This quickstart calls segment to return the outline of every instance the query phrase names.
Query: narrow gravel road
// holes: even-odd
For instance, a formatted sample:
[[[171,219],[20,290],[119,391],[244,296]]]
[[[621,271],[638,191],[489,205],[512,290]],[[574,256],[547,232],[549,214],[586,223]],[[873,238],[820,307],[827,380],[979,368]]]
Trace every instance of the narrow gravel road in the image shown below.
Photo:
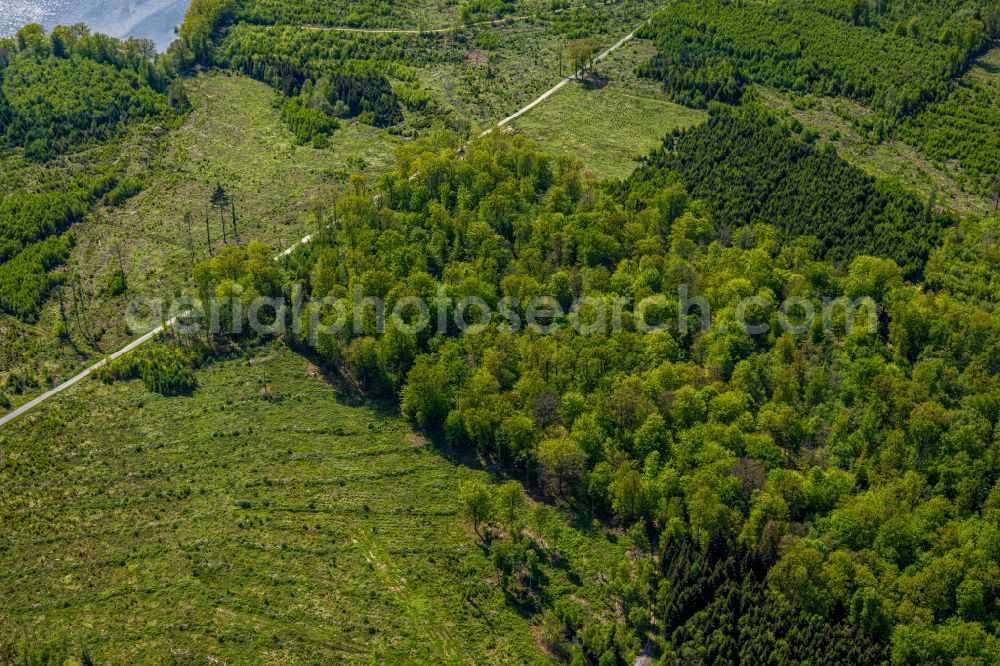
[[[92,365],[65,382],[0,417],[0,427],[13,421],[49,399],[70,388],[89,376],[96,370],[110,361],[139,347],[164,331],[164,326],[159,326],[124,347]],[[561,81],[536,99],[510,116],[503,119],[482,133],[481,138],[521,116],[553,95],[564,86],[578,78],[579,71]],[[634,32],[632,32],[601,53],[595,59],[595,63],[600,61],[634,38]],[[305,237],[276,256],[276,261],[290,255],[298,246],[310,242],[312,235]],[[173,319],[167,322],[168,327],[176,323]]]
[[[530,103],[513,114],[503,119],[491,127],[480,134],[478,138],[481,138],[510,122],[518,118],[553,95],[566,85],[575,80],[579,77],[579,71],[563,79],[557,84]],[[598,55],[593,62],[600,62],[616,50],[634,38],[634,32],[632,32]]]
[[[165,326],[161,325],[133,341],[121,349],[109,355],[85,369],[70,379],[0,417],[0,427],[16,419],[51,398],[75,385],[89,376],[95,371],[110,361],[131,351],[151,340],[164,331]],[[275,261],[279,260],[289,255],[300,246],[311,241],[312,236],[308,235],[274,257]],[[177,322],[175,317],[166,322],[167,328],[172,326]]]

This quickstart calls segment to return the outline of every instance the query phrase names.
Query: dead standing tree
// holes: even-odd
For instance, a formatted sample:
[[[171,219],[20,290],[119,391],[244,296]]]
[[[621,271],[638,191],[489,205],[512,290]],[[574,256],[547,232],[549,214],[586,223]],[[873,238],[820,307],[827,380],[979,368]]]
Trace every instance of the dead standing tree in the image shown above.
[[[238,246],[240,242],[238,234],[237,219],[235,207],[235,203],[234,199],[230,195],[229,199],[231,215],[231,225],[234,238]]]
[[[218,183],[210,198],[210,203],[213,209],[218,209],[220,214],[220,219],[222,227],[223,242],[227,243],[225,214],[230,204],[230,199],[225,189]]]
[[[206,207],[205,214],[205,220],[207,240],[208,252],[210,257],[213,256],[212,243],[211,235],[210,230],[210,220],[208,210]]]

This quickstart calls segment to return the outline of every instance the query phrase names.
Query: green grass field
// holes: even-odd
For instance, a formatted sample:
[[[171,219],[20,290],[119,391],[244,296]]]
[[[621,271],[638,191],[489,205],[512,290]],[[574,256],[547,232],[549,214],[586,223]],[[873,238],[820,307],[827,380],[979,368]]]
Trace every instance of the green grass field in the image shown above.
[[[632,72],[633,63],[652,52],[649,44],[638,43],[625,46],[596,68],[602,79],[600,85],[573,83],[563,88],[551,98],[515,121],[513,127],[555,154],[579,157],[597,176],[623,178],[636,168],[636,160],[660,144],[664,135],[673,129],[687,127],[700,123],[707,117],[705,113],[666,101],[653,82],[637,79]]]
[[[967,76],[982,84],[989,85],[995,88],[1000,88],[1000,48],[994,47],[978,59],[973,67],[969,69]]]
[[[327,663],[340,660],[387,663],[539,663],[549,659],[537,645],[531,621],[496,588],[492,566],[460,513],[456,494],[463,480],[489,477],[469,458],[458,458],[426,442],[397,417],[370,406],[351,406],[301,357],[274,342],[251,354],[217,362],[198,373],[200,386],[192,398],[164,398],[148,393],[139,381],[108,386],[89,380],[0,432],[0,526],[0,632],[9,637],[24,631],[43,637],[65,637],[78,657],[83,643],[98,663]],[[545,509],[544,538],[561,559],[545,564],[544,596],[575,594],[595,610],[607,602],[597,577],[619,557],[624,547],[567,526],[553,511]]]

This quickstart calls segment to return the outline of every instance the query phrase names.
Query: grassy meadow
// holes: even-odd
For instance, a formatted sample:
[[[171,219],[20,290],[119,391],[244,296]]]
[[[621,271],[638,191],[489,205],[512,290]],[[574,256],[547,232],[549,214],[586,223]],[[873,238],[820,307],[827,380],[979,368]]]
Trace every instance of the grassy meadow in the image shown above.
[[[308,203],[354,164],[379,172],[392,166],[394,141],[382,130],[353,122],[331,136],[331,148],[320,150],[297,145],[273,104],[276,94],[264,84],[237,75],[211,74],[187,80],[194,110],[185,124],[169,136],[164,154],[154,167],[150,186],[126,205],[109,211],[80,231],[80,264],[91,273],[109,257],[100,251],[111,241],[122,243],[127,249],[127,272],[132,282],[145,287],[170,286],[191,270],[188,228],[183,223],[184,213],[192,212],[195,255],[198,261],[208,257],[205,216],[211,221],[213,248],[223,245],[218,214],[209,212],[209,198],[216,184],[223,185],[235,202],[241,240],[254,239],[282,248],[307,234]]]
[[[633,73],[634,64],[653,52],[650,43],[629,43],[598,66],[596,79],[572,83],[559,91],[551,98],[512,123],[514,128],[555,154],[580,158],[598,177],[624,178],[635,168],[637,160],[661,143],[663,136],[676,128],[684,128],[700,123],[707,117],[706,113],[666,101],[655,82],[638,79]]]
[[[58,640],[67,635],[71,653],[108,663],[327,663],[343,660],[366,663],[539,663],[547,661],[529,621],[495,584],[494,571],[471,528],[459,513],[458,488],[464,480],[490,477],[474,460],[459,458],[416,435],[400,418],[375,406],[351,404],[304,359],[275,342],[254,352],[218,361],[198,373],[199,387],[191,398],[165,398],[148,393],[140,381],[107,386],[90,380],[0,432],[0,517],[0,633],[7,640],[26,634]],[[601,608],[607,588],[597,582],[625,548],[569,526],[552,509],[542,508],[528,522],[560,557],[543,563],[543,597],[576,594],[593,608]]]

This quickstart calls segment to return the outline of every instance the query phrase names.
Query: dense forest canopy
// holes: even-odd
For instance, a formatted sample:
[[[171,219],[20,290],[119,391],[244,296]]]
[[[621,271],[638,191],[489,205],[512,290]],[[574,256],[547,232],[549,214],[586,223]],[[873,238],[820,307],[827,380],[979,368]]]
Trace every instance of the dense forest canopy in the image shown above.
[[[973,218],[964,220],[956,227],[947,232],[941,245],[932,252],[925,269],[926,283],[934,288],[962,295],[970,300],[986,303],[1000,302],[1000,284],[996,281],[1000,273],[1000,248],[994,235],[993,228],[988,219],[984,221]]]
[[[666,139],[663,149],[656,150],[632,179],[662,182],[665,173],[678,173],[691,194],[708,203],[715,221],[733,230],[762,222],[780,229],[784,241],[806,234],[819,238],[823,257],[845,264],[861,253],[893,258],[910,275],[919,276],[930,250],[938,244],[943,228],[955,223],[954,217],[934,210],[932,201],[921,201],[900,187],[873,179],[840,158],[829,144],[819,148],[805,143],[763,109],[751,106],[739,111],[719,111],[707,123]]]
[[[0,310],[17,316],[29,321],[37,315],[38,310],[44,302],[51,288],[63,282],[64,276],[48,272],[56,266],[65,262],[68,258],[72,240],[70,236],[51,236],[29,246],[15,256],[0,263]]]
[[[238,16],[241,23],[274,25],[287,24],[297,25],[304,24],[361,27],[394,27],[406,24],[412,17],[407,3],[389,2],[382,0],[365,0],[361,2],[341,3],[332,3],[321,0],[307,0],[303,2],[290,2],[286,0],[242,0],[238,5]]]
[[[179,322],[199,319],[198,304],[214,303],[220,329],[186,337],[173,325],[156,344],[105,363],[93,376],[106,384],[137,379],[162,396],[197,396],[199,366],[275,335],[308,360],[308,373],[410,420],[413,449],[477,461],[507,484],[464,483],[459,503],[494,577],[467,579],[471,607],[488,584],[526,618],[548,657],[574,664],[632,664],[643,654],[665,663],[1000,664],[1000,314],[1000,218],[944,213],[935,199],[873,177],[840,157],[834,143],[761,107],[755,90],[845,99],[871,113],[855,127],[872,146],[889,137],[908,141],[933,160],[961,162],[968,188],[998,204],[998,87],[980,59],[1000,35],[996,0],[671,1],[637,32],[652,42],[634,73],[659,82],[672,100],[709,110],[704,124],[669,134],[625,181],[597,181],[575,158],[554,156],[525,138],[499,130],[479,139],[448,105],[451,75],[492,78],[492,55],[476,49],[499,36],[461,25],[503,17],[523,19],[556,49],[532,48],[531,66],[558,68],[590,59],[609,20],[603,6],[562,13],[570,4],[483,0],[437,3],[193,0],[173,46],[158,56],[146,40],[118,41],[77,26],[46,31],[32,24],[0,44],[0,151],[30,174],[0,199],[0,309],[7,320],[34,327],[47,297],[70,281],[75,227],[100,205],[116,206],[143,189],[146,173],[109,160],[72,171],[61,162],[129,134],[175,127],[190,108],[183,81],[213,69],[258,80],[267,113],[284,123],[277,145],[294,160],[331,147],[348,129],[397,134],[395,160],[382,171],[318,167],[294,213],[311,225],[309,240],[279,252],[255,239],[224,186],[199,173],[208,252],[196,255],[191,211],[174,211],[187,236],[182,294],[192,303]],[[542,504],[621,544],[622,556],[601,576],[602,602],[549,593],[539,581],[543,567],[567,566],[539,525],[530,526],[522,485]],[[422,26],[427,15],[452,17],[450,30],[366,32],[340,28]],[[245,382],[248,399],[278,403],[266,377]],[[216,253],[210,226],[217,218],[233,234]],[[589,90],[608,84],[596,67],[581,78]],[[110,293],[127,291],[120,253]],[[44,530],[24,509],[18,525]],[[258,330],[264,301],[268,332]],[[211,432],[212,446],[230,433]]]
[[[955,160],[969,176],[969,190],[989,193],[1000,172],[1000,81],[982,76],[975,70],[960,78],[946,99],[930,103],[924,110],[905,120],[899,128],[898,134],[906,141],[917,147],[930,158],[944,162]],[[984,72],[992,71],[992,65],[985,64]]]
[[[975,4],[949,18],[942,32],[894,31],[805,3],[789,1],[765,5],[711,0],[707,2],[675,2],[657,14],[641,34],[656,40],[661,53],[641,69],[644,75],[662,79],[668,91],[697,105],[713,100],[736,101],[744,81],[768,83],[783,88],[856,98],[897,117],[905,116],[946,95],[950,78],[963,70],[973,58],[988,48],[991,38]]]
[[[433,62],[442,58],[439,40],[416,36],[354,35],[332,32],[314,32],[285,27],[262,28],[242,25],[230,30],[218,51],[217,58],[231,68],[273,86],[289,97],[301,96],[302,105],[332,118],[362,117],[375,126],[395,125],[402,120],[400,101],[392,88],[388,74],[403,76],[396,63],[404,60]]]
[[[300,98],[285,105],[284,115],[301,143],[328,136],[338,127],[337,119],[356,118],[379,127],[395,125],[403,120],[401,102],[390,82],[390,77],[407,78],[397,63],[433,62],[442,59],[447,51],[440,48],[443,41],[418,35],[357,34],[281,25],[282,21],[244,21],[227,28],[237,8],[232,3],[208,1],[193,4],[179,42],[172,47],[173,56],[183,67],[198,63],[224,66],[269,84],[290,98]]]
[[[251,24],[281,25],[285,24],[375,28],[394,28],[405,27],[439,29],[454,23],[466,23],[496,19],[521,11],[526,13],[549,4],[520,0],[448,0],[444,2],[432,2],[425,0],[403,3],[386,0],[365,0],[347,3],[332,3],[321,0],[238,0],[236,14],[240,22]],[[451,17],[451,21],[444,20],[444,25],[432,23],[426,18],[430,8]]]
[[[82,218],[83,205],[78,197],[68,193],[41,193],[33,194],[17,192],[0,201],[0,259],[5,260],[19,253],[24,246],[67,230],[69,226]]]
[[[755,222],[730,230],[677,182],[636,177],[625,186],[601,188],[569,160],[553,158],[521,140],[497,136],[468,147],[463,159],[424,140],[400,150],[398,169],[374,186],[358,179],[353,194],[317,216],[318,237],[279,271],[260,250],[221,256],[195,271],[201,294],[225,295],[238,283],[244,300],[282,293],[289,281],[303,280],[313,298],[328,298],[317,320],[303,314],[301,345],[314,336],[316,361],[341,370],[368,391],[397,397],[404,413],[429,433],[507,466],[553,498],[647,534],[647,552],[622,582],[622,619],[582,618],[573,608],[557,604],[550,620],[554,650],[598,662],[631,661],[655,616],[666,663],[703,659],[819,659],[818,663],[880,663],[889,652],[894,663],[949,663],[962,656],[988,663],[1000,657],[1000,643],[993,633],[1000,566],[1000,454],[993,434],[1000,412],[995,351],[1000,343],[1000,322],[970,293],[947,288],[947,258],[934,259],[934,289],[908,283],[896,262],[859,252],[841,272],[823,260],[824,242],[801,229],[795,234]],[[506,297],[518,301],[467,332],[429,328],[410,336],[411,309],[380,325],[375,310],[357,307],[354,292],[392,302],[415,297],[434,313],[443,294],[451,305],[471,296],[494,308]],[[511,325],[529,317],[525,304],[538,295],[550,296],[567,313],[581,297],[610,306],[556,317],[548,334]],[[859,300],[797,328],[783,327],[777,302],[792,295],[818,313],[831,298],[875,299],[878,314]],[[710,328],[699,330],[700,311],[678,311],[677,294],[682,288],[712,311]],[[605,324],[615,302],[624,303],[619,327],[573,328],[572,317]],[[646,333],[632,315],[655,300],[652,316],[665,330]],[[955,233],[947,247],[977,248],[975,236]],[[753,333],[736,323],[741,315],[768,326]],[[776,189],[774,204],[795,205],[788,191]],[[331,333],[321,328],[346,313],[347,324]],[[765,164],[766,141],[747,144]]]
[[[961,39],[968,43],[973,35],[979,31],[978,21],[989,37],[996,38],[1000,29],[1000,7],[990,0],[910,0],[901,2],[889,0],[870,3],[865,3],[854,0],[802,0],[796,4],[856,25],[874,26],[885,32],[891,32],[923,40],[954,43]]]
[[[152,43],[144,40],[119,41],[100,34],[92,34],[82,25],[57,29],[48,35],[36,25],[24,27],[14,39],[0,41],[0,135],[7,145],[22,146],[30,157],[44,160],[90,140],[105,140],[128,122],[148,120],[169,122],[180,109],[172,107],[166,91],[174,73],[168,59],[162,56],[156,57]]]
[[[66,261],[74,241],[70,227],[81,221],[92,206],[118,193],[129,181],[121,177],[116,168],[109,167],[72,179],[58,179],[47,183],[44,190],[36,192],[15,192],[0,201],[0,310],[30,322],[36,318],[52,287],[63,282],[67,276],[48,272]]]
[[[157,54],[148,40],[118,40],[99,34],[91,34],[85,26],[60,27],[47,34],[37,24],[24,27],[15,38],[0,41],[0,151],[43,164],[56,157],[118,138],[129,128],[144,123],[173,127],[187,110],[187,102],[168,58]],[[52,287],[64,281],[65,276],[49,272],[67,259],[73,240],[66,232],[83,217],[91,205],[117,190],[121,176],[114,166],[97,165],[75,178],[57,176],[38,184],[34,191],[17,190],[0,200],[0,310],[27,320],[34,319]]]

